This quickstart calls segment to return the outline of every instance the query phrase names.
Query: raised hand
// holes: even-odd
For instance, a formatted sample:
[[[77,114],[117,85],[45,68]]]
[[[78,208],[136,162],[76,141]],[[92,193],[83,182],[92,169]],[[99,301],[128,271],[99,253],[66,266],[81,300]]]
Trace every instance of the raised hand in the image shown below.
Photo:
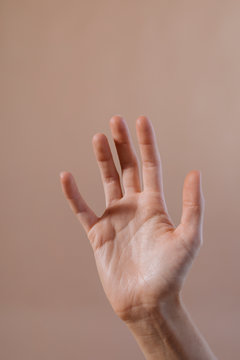
[[[183,189],[181,223],[176,227],[173,223],[168,213],[164,197],[161,162],[153,127],[148,117],[140,116],[136,122],[137,137],[140,149],[143,184],[142,190],[139,173],[139,165],[126,122],[121,116],[113,116],[110,120],[110,126],[120,163],[122,175],[122,189],[119,175],[115,166],[108,141],[105,135],[101,133],[95,134],[92,140],[94,150],[101,174],[106,200],[106,208],[102,216],[98,217],[85,201],[80,194],[73,176],[70,172],[61,172],[61,183],[63,191],[71,207],[85,230],[93,250],[100,279],[107,297],[117,315],[125,321],[141,314],[142,309],[153,308],[159,304],[178,298],[187,272],[202,242],[202,231],[204,207],[204,199],[201,187],[201,173],[197,170],[192,170],[185,178]]]

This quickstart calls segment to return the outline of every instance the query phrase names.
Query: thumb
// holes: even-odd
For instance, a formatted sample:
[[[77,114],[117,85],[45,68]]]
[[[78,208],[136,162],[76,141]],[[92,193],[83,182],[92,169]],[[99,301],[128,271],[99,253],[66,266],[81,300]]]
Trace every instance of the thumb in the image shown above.
[[[194,233],[199,232],[201,233],[203,223],[204,207],[205,202],[202,190],[202,185],[201,172],[198,170],[191,170],[187,175],[184,181],[182,199],[182,207],[181,226],[187,230]]]

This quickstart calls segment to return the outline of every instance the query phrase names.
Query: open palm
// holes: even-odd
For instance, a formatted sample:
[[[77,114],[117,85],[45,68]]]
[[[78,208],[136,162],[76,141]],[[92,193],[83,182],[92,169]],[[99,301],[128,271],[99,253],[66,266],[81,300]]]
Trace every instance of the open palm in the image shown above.
[[[146,116],[140,116],[136,122],[136,127],[142,165],[143,189],[141,189],[138,160],[132,142],[126,122],[121,116],[113,116],[110,121],[111,132],[114,140],[120,163],[122,174],[122,186],[113,159],[108,141],[105,135],[100,132],[93,137],[93,146],[100,170],[104,188],[106,203],[106,209],[100,218],[91,210],[79,192],[73,176],[70,172],[61,172],[61,182],[64,193],[72,209],[80,221],[85,230],[93,249],[99,275],[105,292],[116,314],[123,319],[130,318],[137,308],[145,306],[155,306],[160,301],[179,294],[186,274],[202,242],[202,229],[204,206],[204,200],[201,187],[201,173],[196,170],[191,171],[186,177],[184,182],[183,193],[182,215],[180,223],[176,228],[168,213],[164,197],[162,176],[161,161],[152,124]]]

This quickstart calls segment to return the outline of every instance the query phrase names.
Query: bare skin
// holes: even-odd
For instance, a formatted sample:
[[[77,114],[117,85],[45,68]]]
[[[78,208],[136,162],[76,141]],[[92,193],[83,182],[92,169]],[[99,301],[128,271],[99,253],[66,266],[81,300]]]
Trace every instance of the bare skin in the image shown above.
[[[169,324],[160,325],[161,331],[156,331],[156,324],[163,324],[163,320],[169,313],[173,314],[176,308],[181,308],[180,294],[187,273],[202,244],[202,233],[204,206],[204,200],[201,184],[201,172],[193,169],[185,178],[182,196],[182,214],[180,224],[175,227],[168,213],[164,197],[161,161],[154,130],[150,120],[145,116],[140,116],[136,122],[136,128],[141,157],[141,166],[143,182],[143,190],[140,185],[139,164],[126,121],[120,116],[115,115],[110,120],[110,126],[120,163],[122,175],[122,186],[113,159],[108,141],[105,135],[100,133],[94,135],[92,142],[97,161],[99,166],[104,189],[106,202],[106,208],[102,216],[98,217],[81,196],[72,173],[66,171],[61,173],[61,181],[62,189],[73,211],[82,225],[87,235],[93,250],[100,279],[107,297],[115,313],[129,326],[147,359],[194,359],[178,353],[185,354],[185,350],[179,350],[178,341],[170,341],[168,345],[163,345],[159,339],[166,335],[170,338],[175,338],[167,328],[175,326],[169,315]],[[149,351],[147,343],[143,338],[147,327],[157,351]],[[182,329],[186,317],[182,311],[173,316],[183,319],[179,325]],[[203,356],[195,359],[216,359],[209,354],[207,349]],[[168,346],[168,350],[163,350],[164,346]],[[183,343],[180,348],[185,348]]]

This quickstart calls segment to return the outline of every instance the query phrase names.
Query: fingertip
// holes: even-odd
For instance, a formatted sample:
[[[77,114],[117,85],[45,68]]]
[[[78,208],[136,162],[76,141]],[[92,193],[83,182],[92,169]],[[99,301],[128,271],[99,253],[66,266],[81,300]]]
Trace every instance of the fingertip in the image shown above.
[[[66,171],[61,171],[60,174],[60,181],[62,185],[63,189],[65,189],[72,185],[73,179],[74,181],[73,176],[70,172]]]
[[[123,125],[124,120],[123,116],[119,115],[113,115],[110,119],[109,123],[111,127],[112,126],[121,126],[122,123]]]
[[[136,122],[137,126],[148,126],[150,121],[148,117],[144,115],[141,115],[137,118]]]
[[[93,144],[97,143],[101,141],[105,141],[106,139],[106,135],[103,133],[96,133],[92,138],[92,142]]]
[[[193,179],[194,177],[194,180],[197,176],[201,181],[201,173],[202,175],[201,170],[193,169],[195,170],[191,170],[188,175]]]
[[[113,116],[110,120],[110,127],[112,135],[114,138],[118,138],[118,139],[123,136],[126,137],[126,133],[127,135],[129,132],[128,125],[126,121],[123,116],[117,115],[115,116]]]
[[[59,175],[61,180],[62,180],[67,176],[68,172],[66,171],[61,171]]]
[[[145,137],[155,137],[155,133],[152,122],[150,120],[147,116],[143,115],[142,115],[138,117],[136,121],[136,129],[138,134]]]

